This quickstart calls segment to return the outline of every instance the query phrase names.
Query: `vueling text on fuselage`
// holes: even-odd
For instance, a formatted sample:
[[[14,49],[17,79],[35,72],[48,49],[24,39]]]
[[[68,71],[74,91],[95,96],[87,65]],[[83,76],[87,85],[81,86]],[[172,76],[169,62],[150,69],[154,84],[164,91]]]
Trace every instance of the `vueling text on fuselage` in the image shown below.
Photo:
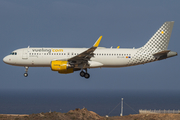
[[[32,49],[33,52],[50,52],[48,53],[53,52],[63,52],[63,49],[56,49],[50,48],[52,49],[46,49],[43,48],[39,49]]]

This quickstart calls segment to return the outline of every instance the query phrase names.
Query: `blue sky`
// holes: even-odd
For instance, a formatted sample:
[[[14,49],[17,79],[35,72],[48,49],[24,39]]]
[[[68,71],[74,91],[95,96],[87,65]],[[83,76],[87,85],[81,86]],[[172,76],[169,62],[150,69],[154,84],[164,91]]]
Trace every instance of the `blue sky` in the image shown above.
[[[100,35],[104,35],[100,44],[101,47],[114,47],[121,46],[121,48],[125,48],[140,47],[144,45],[165,21],[175,21],[175,22],[168,49],[179,52],[179,45],[180,17],[179,13],[180,9],[180,1],[176,0],[170,1],[155,0],[151,1],[137,0],[138,1],[130,0],[125,1],[121,0],[93,0],[89,1],[81,0],[73,1],[75,0],[25,0],[0,0],[0,49],[1,53],[0,56],[1,60],[0,64],[0,89],[7,90],[58,90],[65,90],[69,91],[78,90],[180,90],[180,76],[179,72],[180,68],[179,61],[179,56],[160,61],[137,66],[122,68],[104,68],[90,69],[89,72],[91,76],[88,80],[79,76],[79,71],[71,74],[63,75],[53,71],[49,68],[29,68],[29,75],[26,79],[23,75],[25,69],[22,67],[17,67],[8,65],[3,63],[2,59],[12,51],[19,48],[23,48],[28,46],[35,47],[91,47]]]

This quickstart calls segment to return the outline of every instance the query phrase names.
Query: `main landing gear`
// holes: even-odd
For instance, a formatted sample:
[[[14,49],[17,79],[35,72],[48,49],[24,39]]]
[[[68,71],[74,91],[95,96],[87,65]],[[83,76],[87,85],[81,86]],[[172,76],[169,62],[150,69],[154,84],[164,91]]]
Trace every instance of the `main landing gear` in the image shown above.
[[[24,77],[27,77],[28,75],[28,68],[30,67],[26,66],[25,65],[25,70]]]
[[[83,77],[85,77],[87,80],[90,76],[91,75],[87,73],[87,69],[85,69],[86,72],[83,71],[83,69],[80,73],[80,76]]]

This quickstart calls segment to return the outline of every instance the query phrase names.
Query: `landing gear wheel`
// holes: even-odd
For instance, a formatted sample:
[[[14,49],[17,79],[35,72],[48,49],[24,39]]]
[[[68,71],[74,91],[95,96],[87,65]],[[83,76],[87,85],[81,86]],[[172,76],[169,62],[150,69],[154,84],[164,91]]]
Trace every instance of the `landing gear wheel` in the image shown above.
[[[85,76],[85,72],[83,71],[81,71],[80,74],[81,77],[84,77]]]
[[[91,76],[89,75],[91,74],[85,73],[84,77],[87,79]]]
[[[24,77],[27,77],[28,75],[28,68],[30,67],[26,66],[25,65],[25,70]]]
[[[24,73],[24,77],[27,77],[28,75],[28,73]]]

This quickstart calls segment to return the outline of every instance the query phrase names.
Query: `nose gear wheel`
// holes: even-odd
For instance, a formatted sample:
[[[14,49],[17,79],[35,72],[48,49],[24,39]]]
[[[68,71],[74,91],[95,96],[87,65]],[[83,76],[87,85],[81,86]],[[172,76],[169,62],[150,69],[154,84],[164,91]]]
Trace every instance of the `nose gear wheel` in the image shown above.
[[[28,68],[30,67],[26,66],[25,65],[25,70],[24,77],[27,77],[28,75]]]

